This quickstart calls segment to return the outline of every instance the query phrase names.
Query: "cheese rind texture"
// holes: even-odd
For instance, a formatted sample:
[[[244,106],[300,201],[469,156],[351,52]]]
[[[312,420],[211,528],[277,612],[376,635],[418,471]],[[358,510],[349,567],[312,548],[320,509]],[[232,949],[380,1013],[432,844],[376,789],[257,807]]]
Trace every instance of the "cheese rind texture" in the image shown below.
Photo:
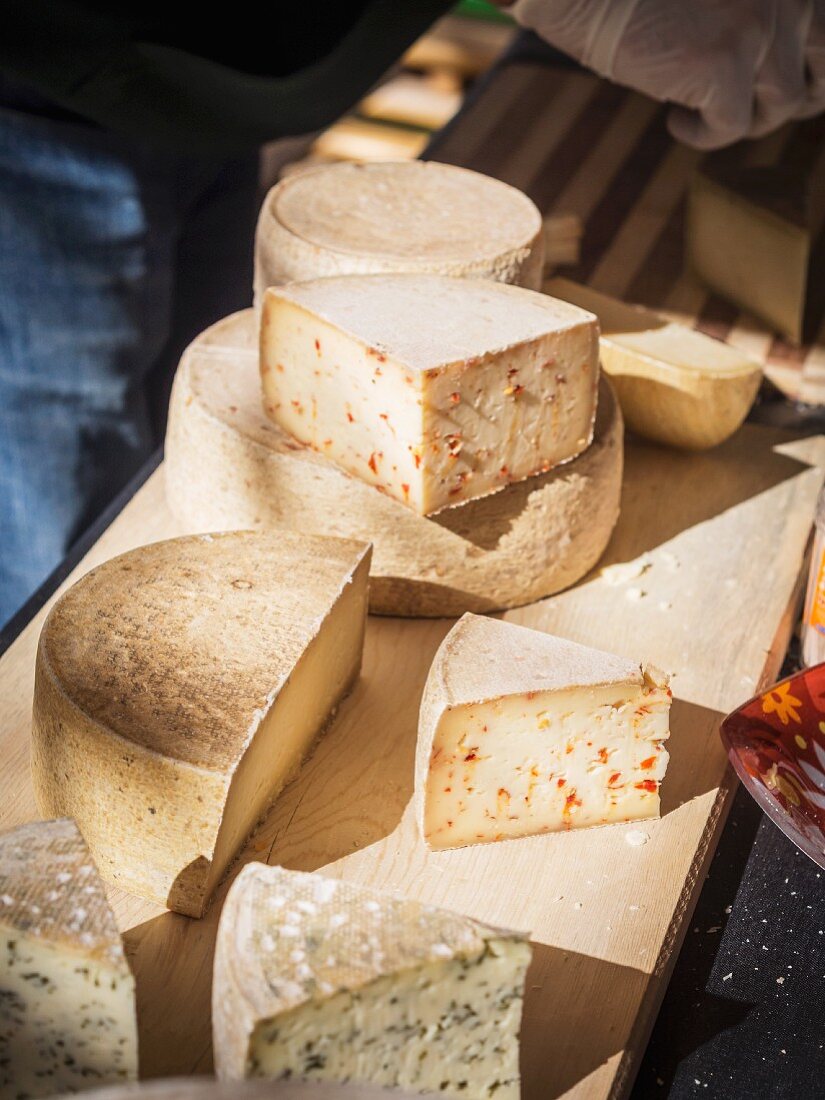
[[[527,195],[500,181],[465,169],[434,162],[413,161],[406,163],[340,164],[323,166],[283,180],[270,191],[262,206],[256,234],[254,292],[258,310],[267,287],[337,275],[400,272],[429,273],[490,279],[540,290],[543,264],[542,216]]]
[[[453,1097],[500,1097],[517,1100],[519,1093],[518,1038],[525,976],[531,949],[523,934],[494,928],[453,913],[318,875],[253,864],[244,868],[229,892],[218,930],[213,988],[213,1019],[216,1072],[223,1079],[261,1076],[361,1082]]]
[[[235,532],[175,539],[139,548],[95,568],[59,599],[43,627],[37,657],[33,719],[32,762],[35,792],[42,814],[73,816],[82,828],[102,875],[122,888],[189,915],[199,916],[242,843],[303,759],[359,675],[367,602],[369,547],[362,543],[289,533]]]
[[[527,603],[563,589],[583,576],[600,558],[618,518],[622,471],[622,417],[610,385],[602,374],[593,444],[578,458],[547,473],[510,485],[500,492],[445,510],[432,519],[422,517],[295,441],[270,420],[263,412],[253,314],[246,310],[207,329],[183,355],[173,387],[165,449],[164,475],[169,506],[186,531],[201,531],[274,527],[354,538],[374,543],[369,605],[373,613],[410,616],[457,616],[468,610],[480,612]]]
[[[325,279],[267,291],[261,330],[261,368],[266,413],[285,431],[357,477],[423,515],[486,495],[577,457],[592,441],[598,382],[597,324],[592,314],[538,293],[491,282],[435,276],[391,275]]]
[[[133,1080],[137,1078],[137,1037],[134,984],[114,919],[88,849],[73,821],[58,820],[25,825],[0,836],[0,1096],[23,1100]]]
[[[698,451],[720,444],[741,426],[757,395],[763,374],[763,365],[726,343],[571,281],[557,277],[546,284],[546,291],[591,311],[599,318],[601,363],[616,390],[627,425],[644,437],[672,446]]]
[[[670,691],[662,674],[627,660],[516,625],[466,614],[447,635],[433,662],[422,698],[416,759],[415,804],[421,833],[430,848],[448,848],[575,828],[659,816],[659,786],[666,769]]]

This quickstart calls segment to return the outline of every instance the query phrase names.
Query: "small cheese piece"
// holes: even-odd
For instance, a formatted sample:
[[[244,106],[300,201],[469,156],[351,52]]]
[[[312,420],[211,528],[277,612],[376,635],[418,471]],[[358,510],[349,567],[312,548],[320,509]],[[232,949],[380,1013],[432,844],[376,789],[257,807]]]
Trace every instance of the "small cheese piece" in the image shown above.
[[[811,251],[825,214],[825,179],[804,179],[788,166],[732,167],[723,159],[712,158],[701,166],[694,175],[689,196],[686,235],[687,261],[697,275],[715,292],[767,323],[772,329],[799,344],[810,326],[807,305],[816,280],[811,279],[816,266]]]
[[[602,374],[593,444],[576,459],[545,474],[510,485],[501,492],[445,510],[433,519],[419,516],[394,499],[346,473],[310,448],[301,446],[269,420],[263,411],[253,313],[250,309],[227,318],[205,330],[183,355],[173,386],[165,448],[164,471],[168,504],[183,529],[190,532],[273,527],[341,536],[374,543],[370,588],[370,608],[373,613],[409,616],[457,616],[466,611],[488,611],[538,600],[578,581],[597,561],[607,544],[618,517],[622,472],[622,417],[609,383]]]
[[[547,292],[591,311],[599,318],[601,364],[615,387],[628,427],[653,441],[692,450],[708,449],[721,443],[740,427],[756,397],[763,374],[763,364],[721,341],[566,279],[554,278],[546,286]]]
[[[255,302],[260,309],[266,287],[334,275],[397,272],[431,273],[494,279],[537,289],[541,286],[543,259],[542,218],[536,206],[526,195],[501,181],[451,165],[414,160],[407,162],[325,165],[285,179],[269,192],[259,215],[255,248]]]
[[[423,515],[489,494],[576,457],[592,442],[598,375],[598,328],[594,317],[585,311],[534,292],[493,282],[425,275],[385,275],[325,279],[267,291],[261,338],[261,369],[267,414],[296,440],[313,447],[341,467]]]
[[[671,694],[664,675],[628,660],[516,625],[466,614],[449,633],[435,656],[427,681],[421,706],[416,763],[416,804],[420,828],[429,847],[440,849],[568,829],[659,816],[659,786],[667,767],[666,741]]]
[[[519,1034],[525,973],[532,953],[524,935],[487,926],[467,917],[317,875],[253,864],[244,868],[230,890],[221,917],[217,939],[213,987],[213,1033],[216,1070],[219,1078],[264,1077],[363,1082],[459,1098],[519,1100]]]
[[[75,823],[67,819],[23,825],[0,836],[0,1097],[10,1100],[32,1100],[61,1091],[73,1093],[100,1085],[136,1079],[138,1065],[134,982],[102,883]]]
[[[176,539],[143,547],[109,561],[85,576],[57,601],[43,628],[37,655],[32,738],[33,779],[39,808],[45,816],[66,815],[77,819],[103,877],[127,890],[193,916],[199,916],[243,842],[300,763],[359,674],[366,615],[369,547],[362,543],[289,533],[238,532]]]

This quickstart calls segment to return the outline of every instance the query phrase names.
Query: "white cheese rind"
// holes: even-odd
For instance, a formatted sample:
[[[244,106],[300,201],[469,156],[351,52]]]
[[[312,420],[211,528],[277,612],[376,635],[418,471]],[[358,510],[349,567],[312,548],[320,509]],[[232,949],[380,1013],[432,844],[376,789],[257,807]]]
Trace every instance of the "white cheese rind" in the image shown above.
[[[421,705],[416,762],[415,799],[420,830],[430,848],[449,848],[562,830],[659,816],[659,786],[667,767],[668,714],[672,697],[663,676],[629,661],[512,624],[466,614],[450,632],[437,653],[428,676]]]
[[[581,456],[551,472],[511,485],[499,492],[446,510],[433,519],[418,516],[408,508],[344,471],[281,431],[263,412],[253,316],[250,310],[228,318],[205,331],[183,355],[173,388],[165,450],[164,472],[168,505],[187,531],[201,531],[267,527],[323,533],[374,542],[370,597],[371,612],[390,615],[447,616],[514,606],[542,598],[575,582],[599,560],[618,518],[622,470],[622,419],[613,393],[602,375],[593,444]]]
[[[109,561],[87,575],[57,601],[43,628],[37,655],[32,736],[32,770],[38,806],[44,815],[72,815],[82,828],[102,875],[122,888],[193,916],[201,915],[232,859],[285,783],[289,781],[359,674],[366,614],[370,547],[353,541],[280,533],[235,532],[182,538],[146,546]]]
[[[85,844],[75,824],[65,819],[22,826],[0,837],[0,1096],[23,1100],[137,1079],[137,1041],[134,982],[104,890]]]
[[[502,1097],[517,1100],[519,1093],[518,1040],[525,973],[531,950],[522,934],[492,928],[456,914],[323,877],[255,864],[245,867],[229,892],[219,926],[213,987],[213,1040],[217,1076],[228,1079],[250,1076],[303,1077],[313,1080],[350,1080],[452,1097]]]
[[[265,411],[283,430],[356,476],[424,516],[500,490],[507,485],[548,470],[579,455],[592,441],[598,381],[598,327],[592,314],[535,292],[485,281],[431,276],[389,275],[320,280],[267,291],[261,333],[261,366]]]
[[[260,309],[267,287],[337,275],[398,272],[429,273],[491,279],[540,290],[543,264],[542,216],[527,195],[500,181],[468,170],[434,162],[413,161],[406,163],[344,164],[326,165],[283,180],[270,191],[262,206],[256,234],[254,283],[256,308]]]

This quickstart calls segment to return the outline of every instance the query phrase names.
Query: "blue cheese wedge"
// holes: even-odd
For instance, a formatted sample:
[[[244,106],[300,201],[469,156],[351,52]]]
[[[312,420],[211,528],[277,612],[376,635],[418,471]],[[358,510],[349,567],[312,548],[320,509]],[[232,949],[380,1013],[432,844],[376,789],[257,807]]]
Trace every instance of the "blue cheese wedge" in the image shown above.
[[[213,986],[214,1059],[219,1078],[267,1077],[359,1082],[459,1098],[519,1100],[519,1033],[525,975],[532,951],[524,935],[487,926],[464,916],[317,875],[252,863],[244,868],[230,890],[219,924]]]
[[[137,1049],[134,982],[104,889],[79,830],[71,820],[58,820],[24,825],[0,836],[0,1094],[6,1100],[30,1100],[60,1092],[71,1092],[137,1079]]]
[[[650,818],[659,815],[659,788],[669,760],[665,746],[671,697],[666,677],[653,668],[517,625],[468,614],[450,631],[436,655],[427,680],[421,706],[416,762],[415,798],[419,823],[426,843],[436,850],[574,828]]]
[[[598,378],[598,325],[592,313],[533,291],[485,280],[429,275],[393,274],[321,279],[267,290],[261,330],[261,367],[265,411],[286,433],[423,516],[496,492],[577,457],[593,440]]]

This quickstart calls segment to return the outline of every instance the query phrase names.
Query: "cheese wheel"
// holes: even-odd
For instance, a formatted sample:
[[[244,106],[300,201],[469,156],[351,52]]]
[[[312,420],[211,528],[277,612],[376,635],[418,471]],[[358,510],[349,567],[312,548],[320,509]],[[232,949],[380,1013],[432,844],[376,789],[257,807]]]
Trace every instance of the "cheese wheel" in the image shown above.
[[[77,820],[103,877],[122,888],[191,916],[200,916],[236,854],[285,783],[289,781],[359,675],[366,615],[369,547],[352,541],[246,531],[179,538],[144,546],[108,561],[87,574],[57,600],[43,627],[37,652],[32,729],[32,775],[38,807],[45,816],[68,816]]]
[[[257,309],[268,286],[334,275],[397,272],[431,273],[488,278],[540,290],[544,247],[542,220],[536,205],[524,194],[507,184],[475,172],[434,162],[411,161],[382,163],[325,165],[283,180],[270,191],[261,208],[256,235],[254,287]]]
[[[622,419],[609,384],[602,378],[593,443],[582,455],[562,467],[512,485],[495,494],[452,507],[433,517],[423,517],[369,485],[347,474],[319,454],[295,442],[266,417],[262,407],[254,315],[248,310],[223,320],[201,334],[183,355],[173,389],[166,443],[166,490],[171,510],[188,531],[274,526],[297,531],[331,534],[374,542],[369,608],[373,613],[406,616],[457,616],[466,611],[484,612],[524,604],[566,588],[581,578],[600,558],[618,517],[622,469]]]

